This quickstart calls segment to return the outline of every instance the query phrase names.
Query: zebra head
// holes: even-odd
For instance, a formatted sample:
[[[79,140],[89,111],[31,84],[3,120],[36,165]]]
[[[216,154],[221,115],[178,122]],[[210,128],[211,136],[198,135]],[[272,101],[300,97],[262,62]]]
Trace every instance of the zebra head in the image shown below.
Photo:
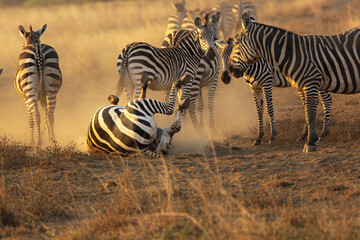
[[[244,72],[249,66],[260,58],[259,54],[257,52],[255,47],[251,41],[250,42],[249,33],[255,25],[251,24],[255,21],[253,19],[248,12],[244,12],[242,16],[242,28],[240,32],[235,36],[235,44],[233,52],[230,60],[229,61],[229,71],[237,78],[242,77]]]
[[[47,24],[45,24],[42,28],[37,31],[33,31],[31,24],[30,27],[30,32],[27,32],[23,26],[21,25],[19,25],[18,29],[20,34],[25,40],[24,47],[31,45],[39,44],[40,42],[40,36],[43,34],[47,27]]]
[[[221,12],[219,11],[211,15],[208,13],[203,17],[199,14],[194,20],[195,26],[198,33],[198,37],[202,50],[207,53],[207,57],[211,60],[215,59],[216,53],[216,43],[219,39],[219,28],[218,26],[219,20],[221,16]]]
[[[186,8],[186,4],[185,0],[181,1],[183,2],[173,3],[173,2],[171,3],[172,7],[176,10],[176,12],[180,14],[184,14],[185,15],[187,11]]]

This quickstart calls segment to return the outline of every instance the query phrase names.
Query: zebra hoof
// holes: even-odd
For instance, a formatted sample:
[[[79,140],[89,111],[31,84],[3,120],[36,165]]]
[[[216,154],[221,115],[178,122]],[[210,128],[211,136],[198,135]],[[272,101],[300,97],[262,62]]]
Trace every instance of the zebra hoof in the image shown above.
[[[315,145],[311,145],[305,144],[304,147],[303,152],[306,153],[312,152],[316,151],[316,146]]]
[[[275,140],[270,139],[269,141],[269,145],[273,144],[275,141]]]
[[[261,142],[256,140],[255,142],[254,140],[253,146],[256,146],[261,145]]]

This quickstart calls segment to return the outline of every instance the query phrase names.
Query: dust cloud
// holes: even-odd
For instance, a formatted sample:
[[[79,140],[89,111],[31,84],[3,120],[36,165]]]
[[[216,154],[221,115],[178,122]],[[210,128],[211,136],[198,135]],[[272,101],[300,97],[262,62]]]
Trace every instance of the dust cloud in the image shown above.
[[[16,92],[13,85],[13,77],[18,64],[18,55],[22,47],[23,40],[17,32],[17,27],[21,24],[27,27],[31,23],[36,30],[46,23],[49,26],[41,38],[42,42],[51,45],[57,50],[60,60],[60,66],[63,76],[63,84],[57,96],[57,105],[55,111],[55,134],[60,145],[74,143],[82,150],[87,150],[85,141],[88,125],[92,116],[99,107],[107,103],[107,95],[113,94],[119,77],[116,66],[117,57],[123,48],[128,44],[135,41],[143,41],[159,47],[163,39],[169,13],[173,10],[167,1],[142,2],[141,8],[136,3],[116,1],[117,2],[52,7],[51,14],[46,8],[32,9],[14,8],[0,11],[0,22],[10,22],[4,26],[0,34],[0,39],[8,39],[8,46],[0,45],[0,51],[3,55],[0,65],[4,70],[0,78],[0,115],[0,135],[5,135],[25,143],[29,142],[29,132],[27,111],[23,100]],[[220,140],[231,134],[247,135],[250,128],[256,127],[256,113],[250,90],[241,79],[233,79],[229,86],[219,81],[215,99],[215,112],[216,132],[208,127],[208,122],[206,90],[202,90],[205,104],[204,118],[205,124],[203,133],[196,135],[189,117],[183,125],[181,132],[175,135],[171,149],[174,153],[187,152],[196,152],[201,153],[211,140]],[[159,127],[169,127],[175,116],[156,116]],[[44,148],[48,145],[45,125],[41,122],[41,132]],[[149,92],[149,97],[164,101],[164,92]],[[139,16],[129,22],[127,16]],[[126,104],[123,93],[120,104]],[[124,21],[118,21],[120,15]],[[215,137],[210,135],[215,132]],[[40,18],[38,12],[42,13]]]

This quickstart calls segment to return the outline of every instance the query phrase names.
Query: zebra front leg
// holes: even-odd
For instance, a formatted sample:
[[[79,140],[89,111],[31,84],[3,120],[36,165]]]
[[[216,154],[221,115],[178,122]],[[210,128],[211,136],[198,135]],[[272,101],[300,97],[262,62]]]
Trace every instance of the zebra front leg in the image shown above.
[[[202,129],[204,127],[203,114],[204,104],[202,95],[202,91],[200,87],[198,96],[196,100],[196,107],[199,118],[199,124]]]
[[[305,112],[306,116],[306,120],[309,127],[307,143],[305,145],[303,151],[307,153],[308,152],[316,151],[316,147],[315,142],[318,141],[318,137],[316,131],[315,125],[316,121],[316,114],[318,102],[318,88],[317,90],[315,86],[311,88],[305,88],[304,94],[305,93],[306,110]]]
[[[256,139],[253,144],[255,147],[255,145],[259,145],[261,144],[261,140],[264,134],[263,117],[263,103],[264,105],[263,97],[263,91],[264,90],[251,87],[251,91],[254,99],[255,101],[257,111],[258,121],[258,135]]]
[[[188,109],[193,125],[196,131],[200,132],[204,129],[200,129],[200,127],[196,114],[196,107],[197,99],[199,95],[200,87],[199,85],[200,81],[196,78],[194,82],[193,80],[190,96],[190,105]],[[186,111],[185,109],[184,111]]]
[[[324,110],[324,114],[323,127],[322,134],[319,140],[320,141],[321,141],[329,134],[330,130],[330,116],[331,110],[332,100],[331,96],[329,92],[321,91],[319,93],[321,97]]]
[[[217,76],[213,81],[208,90],[208,105],[209,119],[209,123],[211,130],[213,134],[217,134],[217,133],[214,117],[214,99],[217,86],[218,81]],[[218,74],[217,75],[218,77]]]
[[[305,140],[308,135],[308,124],[306,118],[305,120],[305,124],[303,128],[302,134],[298,137],[296,141],[298,142],[303,141]],[[298,90],[298,94],[300,97],[304,107],[305,112],[307,111],[305,99],[305,95],[303,90]]]
[[[275,126],[274,113],[272,97],[272,85],[271,83],[267,85],[265,85],[262,87],[263,91],[266,102],[266,110],[271,122],[270,129],[271,127],[271,137],[269,141],[269,144],[271,144],[275,141],[275,137],[277,134]]]

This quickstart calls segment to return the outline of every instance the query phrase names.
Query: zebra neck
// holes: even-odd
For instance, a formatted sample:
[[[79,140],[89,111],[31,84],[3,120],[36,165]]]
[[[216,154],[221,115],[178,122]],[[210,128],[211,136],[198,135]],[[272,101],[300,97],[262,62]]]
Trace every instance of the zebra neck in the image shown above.
[[[176,46],[181,49],[186,53],[187,53],[188,57],[193,58],[197,58],[201,59],[205,54],[204,50],[201,47],[200,42],[198,36],[198,31],[195,29],[191,31],[186,35],[179,40]]]
[[[250,41],[254,43],[254,47],[256,50],[259,57],[263,59],[268,63],[276,70],[287,76],[288,74],[287,70],[292,63],[296,58],[296,49],[300,48],[299,36],[293,33],[280,28],[275,27],[257,23],[253,23],[252,27],[249,31],[249,35]]]

